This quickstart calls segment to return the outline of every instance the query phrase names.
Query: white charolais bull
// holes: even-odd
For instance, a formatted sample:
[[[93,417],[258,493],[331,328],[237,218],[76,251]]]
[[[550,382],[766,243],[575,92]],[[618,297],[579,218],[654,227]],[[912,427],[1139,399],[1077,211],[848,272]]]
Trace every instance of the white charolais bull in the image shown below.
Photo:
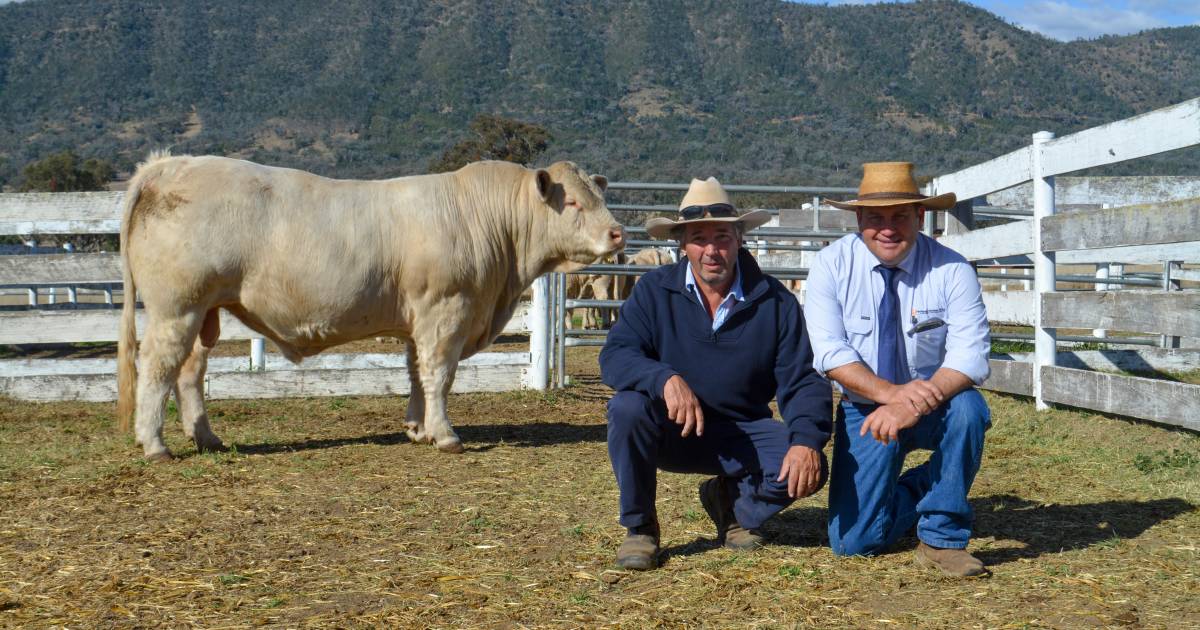
[[[127,429],[136,401],[135,437],[150,460],[171,458],[161,436],[166,396],[175,388],[183,429],[201,451],[224,448],[208,424],[202,388],[208,353],[219,338],[218,309],[224,309],[273,342],[294,362],[342,343],[378,335],[396,336],[406,342],[411,389],[406,421],[409,437],[454,453],[464,449],[446,416],[446,400],[459,361],[490,345],[511,316],[521,294],[538,276],[553,270],[573,270],[624,247],[624,233],[602,200],[607,181],[565,161],[537,170],[502,162],[477,162],[452,173],[370,181],[333,180],[304,172],[224,158],[154,155],[137,169],[127,192],[120,238],[126,295],[119,342],[119,419]],[[138,352],[133,310],[137,293],[146,307],[146,329]]]

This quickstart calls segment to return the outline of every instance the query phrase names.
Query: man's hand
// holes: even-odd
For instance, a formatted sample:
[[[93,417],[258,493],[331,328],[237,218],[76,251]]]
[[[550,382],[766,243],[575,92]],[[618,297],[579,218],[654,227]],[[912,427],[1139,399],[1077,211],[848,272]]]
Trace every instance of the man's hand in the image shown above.
[[[810,495],[818,489],[821,473],[821,456],[819,452],[811,448],[800,445],[795,445],[790,447],[784,458],[779,476],[776,481],[787,480],[789,496],[793,498],[802,498]]]
[[[902,385],[892,387],[888,398],[882,402],[886,404],[896,404],[905,405],[921,415],[925,415],[935,410],[941,405],[945,398],[943,392],[929,380],[915,379]]]
[[[865,436],[869,431],[876,440],[886,444],[898,439],[899,431],[917,424],[922,414],[915,411],[909,403],[905,401],[880,406],[865,418],[860,431],[860,436]]]
[[[703,414],[699,401],[682,377],[676,374],[670,377],[664,386],[663,397],[667,405],[668,417],[677,424],[683,425],[681,436],[686,437],[694,430],[697,436],[702,435],[704,423]]]

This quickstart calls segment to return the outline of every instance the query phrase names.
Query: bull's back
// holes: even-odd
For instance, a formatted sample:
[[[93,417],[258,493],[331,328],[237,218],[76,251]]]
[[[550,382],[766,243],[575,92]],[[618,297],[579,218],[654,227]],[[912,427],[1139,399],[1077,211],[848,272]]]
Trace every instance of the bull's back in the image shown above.
[[[389,268],[395,265],[385,241],[395,228],[384,224],[380,208],[385,182],[333,180],[300,171],[266,166],[219,157],[179,157],[156,161],[141,174],[139,199],[130,222],[130,254],[139,289],[174,304],[190,299],[210,306],[229,306],[244,310],[281,337],[301,345],[355,339],[364,323],[373,328],[395,307],[378,298],[388,295]]]

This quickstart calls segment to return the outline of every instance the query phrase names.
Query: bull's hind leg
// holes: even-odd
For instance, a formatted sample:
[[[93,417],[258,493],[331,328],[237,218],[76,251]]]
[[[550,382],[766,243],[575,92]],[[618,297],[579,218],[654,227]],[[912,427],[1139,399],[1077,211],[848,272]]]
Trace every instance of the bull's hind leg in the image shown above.
[[[437,335],[429,334],[434,339],[414,339],[419,362],[416,370],[424,396],[424,440],[433,442],[443,452],[459,453],[464,450],[460,438],[453,430],[447,416],[447,398],[453,382],[458,362],[462,352],[463,340],[452,334]]]
[[[190,353],[192,343],[198,333],[202,323],[204,310],[167,316],[149,314],[147,328],[138,355],[138,377],[135,440],[143,446],[146,458],[153,461],[164,461],[172,458],[162,438],[162,429],[166,398],[171,391],[183,364]]]
[[[424,416],[425,412],[424,393],[419,372],[419,361],[415,346],[412,341],[407,341],[406,345],[407,359],[407,369],[410,381],[410,393],[405,422],[407,435],[413,442],[422,442],[427,440],[425,429]]]
[[[209,353],[219,339],[219,309],[213,308],[207,312],[199,334],[187,359],[184,364],[176,381],[175,395],[179,405],[180,418],[185,435],[192,439],[199,451],[204,452],[222,451],[226,450],[224,445],[211,429],[205,407],[203,387]]]

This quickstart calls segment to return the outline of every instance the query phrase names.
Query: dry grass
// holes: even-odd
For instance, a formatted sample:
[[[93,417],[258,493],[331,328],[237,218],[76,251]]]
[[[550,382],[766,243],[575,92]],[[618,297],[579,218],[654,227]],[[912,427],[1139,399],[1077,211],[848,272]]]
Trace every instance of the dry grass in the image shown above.
[[[661,570],[634,574],[612,571],[611,559],[623,533],[616,523],[616,491],[605,452],[604,403],[609,393],[595,382],[594,350],[578,349],[570,357],[581,384],[564,392],[460,395],[452,397],[451,413],[470,450],[458,457],[408,443],[401,430],[405,399],[347,398],[212,402],[214,427],[237,452],[197,456],[172,422],[167,442],[182,460],[161,466],[142,463],[129,435],[114,434],[111,405],[0,403],[0,625],[8,627],[597,627],[1116,627],[1200,627],[1200,478],[1200,437],[1075,411],[1034,412],[1026,400],[989,395],[996,421],[972,498],[978,517],[973,548],[995,569],[993,578],[955,583],[918,570],[911,563],[911,539],[879,558],[836,559],[825,546],[823,498],[809,498],[786,511],[767,527],[775,544],[754,554],[738,554],[715,546],[712,527],[696,499],[697,477],[662,474],[659,502],[667,553]]]

